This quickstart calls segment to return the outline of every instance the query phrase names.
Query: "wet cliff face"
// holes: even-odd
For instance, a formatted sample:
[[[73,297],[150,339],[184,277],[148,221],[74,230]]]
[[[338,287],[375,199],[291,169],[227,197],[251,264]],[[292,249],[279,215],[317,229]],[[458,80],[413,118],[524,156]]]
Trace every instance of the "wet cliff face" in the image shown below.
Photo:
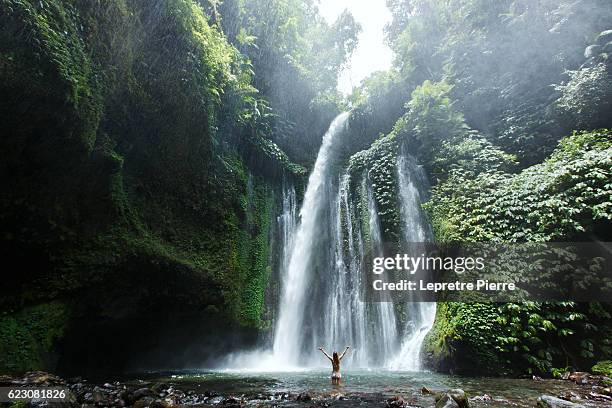
[[[242,73],[239,55],[192,1],[123,1],[93,2],[2,0],[1,7],[0,117],[5,134],[0,142],[2,178],[0,212],[2,259],[10,268],[4,273],[0,306],[0,370],[7,371],[48,368],[102,367],[114,359],[119,367],[182,366],[187,356],[156,354],[166,344],[174,344],[173,349],[189,350],[196,338],[201,346],[188,355],[202,357],[218,347],[225,349],[266,326],[264,294],[270,272],[271,221],[279,210],[281,180],[300,180],[302,168],[292,164],[278,147],[239,125],[231,96],[248,85],[249,75]],[[83,361],[73,351],[83,355],[92,350],[106,350],[109,354],[95,361]],[[228,331],[236,333],[235,339],[212,334]]]

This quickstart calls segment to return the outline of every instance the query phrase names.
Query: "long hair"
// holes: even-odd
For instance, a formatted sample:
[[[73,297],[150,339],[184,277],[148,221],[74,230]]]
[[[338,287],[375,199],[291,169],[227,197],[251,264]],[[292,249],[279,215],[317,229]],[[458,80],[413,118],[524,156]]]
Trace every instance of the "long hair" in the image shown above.
[[[332,356],[333,358],[333,363],[338,364],[339,364],[340,360],[339,359],[338,353],[334,351]]]

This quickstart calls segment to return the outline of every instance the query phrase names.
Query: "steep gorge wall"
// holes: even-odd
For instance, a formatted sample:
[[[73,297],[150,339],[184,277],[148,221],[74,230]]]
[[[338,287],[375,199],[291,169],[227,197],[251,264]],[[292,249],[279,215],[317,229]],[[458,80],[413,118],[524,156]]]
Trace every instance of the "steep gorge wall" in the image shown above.
[[[103,370],[182,366],[203,363],[215,352],[249,340],[256,331],[266,327],[264,295],[270,273],[270,244],[280,203],[280,189],[283,180],[300,182],[304,169],[291,163],[285,154],[267,139],[237,124],[241,106],[237,95],[249,91],[250,76],[243,71],[241,57],[191,0],[150,1],[132,0],[92,1],[1,0],[0,9],[0,119],[5,134],[0,142],[2,183],[0,204],[1,246],[4,270],[0,301],[0,371],[20,371],[43,368]],[[222,334],[230,327],[237,334],[231,338]],[[106,350],[98,358],[90,350]]]

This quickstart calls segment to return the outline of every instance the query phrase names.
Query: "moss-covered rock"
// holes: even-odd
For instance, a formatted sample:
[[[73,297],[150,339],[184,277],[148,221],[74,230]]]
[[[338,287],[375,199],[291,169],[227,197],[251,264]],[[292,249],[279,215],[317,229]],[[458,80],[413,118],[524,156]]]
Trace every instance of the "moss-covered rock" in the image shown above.
[[[53,354],[56,341],[64,335],[70,318],[70,308],[66,305],[57,301],[25,308],[18,312],[5,312],[0,315],[0,372],[22,372],[42,369],[54,360]]]
[[[54,361],[38,356],[54,349],[56,340],[67,341],[64,331],[49,328],[50,338],[20,335],[33,351],[25,357],[14,352],[16,344],[4,334],[15,332],[29,317],[22,315],[29,307],[57,300],[71,305],[65,320],[107,321],[108,326],[121,327],[129,319],[149,316],[159,304],[178,315],[206,311],[209,321],[258,329],[266,327],[263,297],[269,274],[270,221],[275,214],[282,178],[300,180],[305,172],[260,131],[255,141],[236,119],[238,106],[228,97],[256,91],[250,84],[251,77],[242,57],[215,25],[210,24],[198,3],[190,0],[111,0],[102,2],[59,0],[0,0],[0,126],[10,131],[0,140],[2,185],[0,198],[1,254],[7,264],[20,265],[20,270],[9,270],[0,298],[0,311],[11,312],[0,320],[1,346],[8,350],[2,366],[12,371],[46,367]],[[272,178],[266,168],[281,168]]]

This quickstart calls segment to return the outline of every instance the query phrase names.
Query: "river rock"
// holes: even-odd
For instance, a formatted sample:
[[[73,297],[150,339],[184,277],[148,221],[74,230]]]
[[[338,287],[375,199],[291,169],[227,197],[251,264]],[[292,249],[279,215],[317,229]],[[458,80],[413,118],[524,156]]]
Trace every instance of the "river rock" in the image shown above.
[[[312,397],[307,393],[301,393],[297,396],[296,400],[298,401],[302,401],[305,402],[313,400],[312,399]]]
[[[154,397],[155,393],[151,389],[147,388],[141,388],[134,391],[133,396],[134,400],[138,400],[145,397]]]
[[[601,375],[592,374],[585,372],[575,372],[570,374],[569,380],[576,382],[576,383],[581,385],[604,386],[602,387],[608,386],[612,384],[612,380],[608,377]]]
[[[94,390],[92,394],[92,399],[94,403],[98,404],[102,404],[106,399],[104,393],[99,390]]]
[[[399,396],[395,396],[387,400],[387,407],[392,408],[403,408],[407,406],[408,404],[404,399],[403,397]]]
[[[5,375],[0,375],[0,386],[8,386],[13,384],[13,379],[11,376]]]
[[[602,32],[598,35],[597,40],[596,39],[597,44],[602,45],[612,41],[612,30],[607,30]]]
[[[13,381],[14,384],[19,385],[33,385],[42,387],[46,387],[64,385],[65,381],[59,377],[49,373],[41,371],[34,371],[26,373],[21,379]]]
[[[597,401],[608,402],[612,402],[612,397],[611,397],[607,395],[595,392],[590,392],[589,395],[589,399]]]
[[[132,405],[136,400],[132,392],[128,390],[122,390],[118,395],[119,398],[125,402],[125,405]]]
[[[237,398],[238,397],[229,396],[222,401],[222,403],[224,407],[233,408],[239,408],[243,406],[241,399]]]
[[[151,405],[155,400],[154,398],[150,397],[144,397],[139,399],[133,404],[133,408],[147,408],[151,406]]]
[[[472,401],[484,402],[493,400],[491,396],[487,394],[484,394],[480,396],[475,396],[470,398],[469,400]]]
[[[461,389],[451,389],[444,393],[437,393],[435,398],[436,402],[436,408],[449,408],[453,407],[466,408],[470,408],[469,400],[465,392]]]
[[[460,408],[459,404],[447,393],[448,394],[445,394],[439,399],[436,402],[435,408]]]
[[[584,56],[586,58],[591,58],[597,55],[600,51],[602,47],[599,45],[590,45],[585,49]]]
[[[469,400],[465,392],[461,389],[452,389],[447,392],[455,401],[458,404],[460,408],[469,408],[470,406]]]
[[[171,387],[166,383],[162,382],[154,384],[151,388],[154,393],[161,393],[161,392],[169,389]]]
[[[540,397],[539,396],[536,406],[538,408],[584,408],[584,405],[578,404],[558,398],[552,396],[544,395]]]

